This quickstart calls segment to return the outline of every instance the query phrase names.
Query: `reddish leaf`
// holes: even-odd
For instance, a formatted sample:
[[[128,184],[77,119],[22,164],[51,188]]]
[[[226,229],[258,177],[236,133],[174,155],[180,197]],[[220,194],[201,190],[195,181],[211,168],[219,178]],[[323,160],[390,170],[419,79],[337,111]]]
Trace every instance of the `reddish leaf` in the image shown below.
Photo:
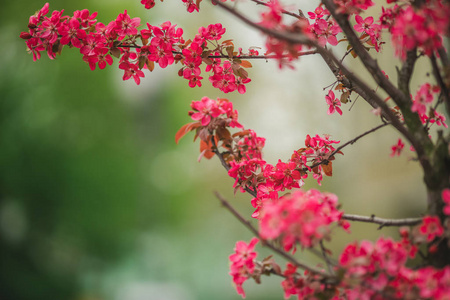
[[[229,131],[229,130],[224,127],[218,127],[216,130],[216,139],[221,140],[231,140],[231,135]]]
[[[199,160],[203,157],[207,158],[205,159],[210,159],[215,155],[213,151],[212,150],[212,143],[210,142],[207,143],[202,140],[200,142],[200,150],[201,154],[199,158]]]
[[[222,42],[222,45],[233,45],[234,46],[233,42],[232,44],[232,39],[228,39],[230,40],[226,40]]]
[[[147,60],[147,67],[150,72],[152,72],[154,69],[154,62],[149,60]]]
[[[251,68],[252,66],[252,65],[249,61],[245,60],[242,60],[240,64],[242,67],[247,68]]]
[[[227,46],[226,49],[225,49],[228,55],[229,58],[230,56],[230,58],[234,57],[234,52],[233,54],[234,50],[234,46]]]
[[[322,164],[322,167],[326,176],[332,176],[332,162],[328,162],[328,164]]]
[[[182,126],[178,131],[175,136],[175,141],[177,145],[179,141],[184,135],[185,135],[189,132],[195,129],[200,126],[200,123],[196,122],[192,122],[194,123],[189,123]]]
[[[344,85],[342,84],[338,84],[335,88],[335,90],[340,90],[345,89]]]
[[[251,132],[248,130],[244,130],[233,134],[232,137],[236,137],[237,136],[241,137],[249,134]]]

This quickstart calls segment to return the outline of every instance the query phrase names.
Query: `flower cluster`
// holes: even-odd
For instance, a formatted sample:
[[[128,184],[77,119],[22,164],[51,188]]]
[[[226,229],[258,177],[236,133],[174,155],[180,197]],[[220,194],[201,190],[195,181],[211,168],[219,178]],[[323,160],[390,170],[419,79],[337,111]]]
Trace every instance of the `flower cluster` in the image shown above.
[[[248,244],[243,241],[238,241],[234,249],[235,253],[229,256],[230,264],[230,274],[233,278],[233,283],[235,284],[238,295],[239,294],[245,299],[245,292],[242,286],[245,281],[252,275],[255,269],[255,263],[254,261],[257,256],[257,252],[253,251],[255,246],[259,241],[257,238],[253,238]]]
[[[344,276],[341,286],[344,287],[344,293],[345,299],[365,299],[378,298],[383,295],[397,299],[446,299],[450,293],[450,266],[440,270],[431,267],[427,267],[415,270],[405,267],[405,263],[409,255],[403,242],[396,242],[389,238],[381,238],[374,244],[368,241],[364,241],[348,245],[343,251],[339,261],[339,265]]]
[[[431,242],[436,238],[442,236],[444,230],[441,224],[440,219],[436,216],[430,216],[426,215],[423,219],[422,223],[417,227],[415,232],[414,237],[415,242],[419,243],[424,242],[430,243]]]
[[[350,15],[354,14],[358,14],[366,10],[370,7],[374,5],[374,3],[370,0],[334,0],[334,1],[338,8],[337,7],[337,12]]]
[[[33,55],[34,60],[40,59],[42,51],[46,51],[50,58],[54,59],[57,53],[61,53],[64,46],[79,48],[85,62],[94,70],[98,64],[100,70],[113,63],[112,56],[119,58],[119,68],[124,71],[123,80],[134,79],[137,85],[145,75],[142,69],[153,70],[156,63],[163,69],[175,63],[183,64],[178,74],[189,81],[189,87],[201,86],[202,79],[200,65],[206,65],[205,71],[213,73],[209,79],[213,86],[226,93],[234,91],[241,93],[246,93],[246,84],[250,82],[248,74],[244,69],[251,67],[251,63],[238,59],[242,52],[238,53],[234,51],[234,45],[231,41],[219,42],[226,30],[221,24],[211,24],[206,27],[201,27],[192,41],[185,41],[182,29],[168,21],[158,26],[154,26],[147,23],[147,28],[139,30],[140,18],[131,18],[126,11],[106,25],[95,19],[97,13],[90,14],[88,10],[75,11],[73,16],[63,16],[63,11],[54,11],[50,17],[46,16],[49,12],[49,3],[30,18],[28,27],[30,31],[21,33],[20,37],[26,40],[27,48]],[[154,1],[141,2],[150,8],[154,5]],[[220,58],[226,58],[223,63]],[[139,39],[143,44],[138,45]]]
[[[382,28],[380,24],[374,23],[374,17],[370,16],[364,19],[359,15],[355,15],[355,19],[356,23],[354,26],[355,31],[359,32],[362,34],[360,38],[361,42],[366,43],[370,46],[373,46],[378,53],[382,44],[381,39],[381,30]]]
[[[310,35],[309,30],[309,25],[307,20],[302,18],[297,20],[291,24],[287,25],[283,23],[283,13],[284,9],[279,0],[272,0],[265,5],[266,10],[261,13],[261,20],[259,24],[272,30],[298,34],[299,33]],[[299,57],[299,53],[304,47],[300,44],[293,44],[276,38],[271,36],[267,36],[266,43],[266,54],[273,54],[279,62],[280,69],[284,66],[292,67],[291,62]]]
[[[320,299],[320,297],[314,297],[321,295],[325,289],[325,285],[322,283],[320,283],[320,277],[309,272],[305,272],[306,277],[300,276],[297,271],[297,267],[291,263],[287,263],[286,270],[282,273],[285,278],[281,283],[284,293],[285,299],[287,299],[291,296],[294,295],[298,297],[298,299]]]
[[[440,93],[440,88],[437,86],[433,86],[428,83],[424,83],[426,84],[421,85],[412,101],[411,111],[418,113],[421,120],[423,124],[429,123],[434,124],[448,128],[448,126],[445,122],[446,119],[445,116],[436,111],[432,104],[434,100],[436,95]]]
[[[329,239],[332,224],[337,224],[348,230],[349,223],[341,220],[343,212],[338,209],[337,196],[327,193],[322,193],[313,189],[306,192],[299,190],[290,195],[284,196],[279,199],[275,202],[266,203],[262,209],[259,221],[261,237],[265,239],[274,239],[281,238],[281,242],[285,250],[289,251],[294,248],[297,242],[303,247],[309,248],[314,246],[324,239]]]
[[[336,35],[342,31],[340,27],[339,27],[331,16],[328,10],[324,9],[320,6],[315,9],[314,13],[313,11],[308,13],[310,19],[314,20],[314,23],[309,26],[309,30],[314,36],[318,40],[319,45],[324,46],[328,43],[329,44],[335,46],[338,44],[338,39],[337,41]]]
[[[195,11],[199,11],[201,0],[195,0],[197,1],[189,0],[182,0],[182,3],[185,5],[188,12],[191,13]],[[155,5],[155,0],[141,0],[141,4],[143,4],[144,5],[146,9],[150,9],[154,7]],[[162,3],[163,0],[161,0]]]
[[[430,56],[436,52],[436,50],[442,48],[442,35],[447,33],[449,24],[450,6],[447,1],[437,0],[427,0],[419,7],[414,7],[411,5],[401,6],[395,5],[393,8],[385,10],[382,15],[382,24],[386,24],[392,36],[392,41],[395,47],[396,53],[400,58],[405,59],[407,51],[417,48],[421,49],[425,54]]]

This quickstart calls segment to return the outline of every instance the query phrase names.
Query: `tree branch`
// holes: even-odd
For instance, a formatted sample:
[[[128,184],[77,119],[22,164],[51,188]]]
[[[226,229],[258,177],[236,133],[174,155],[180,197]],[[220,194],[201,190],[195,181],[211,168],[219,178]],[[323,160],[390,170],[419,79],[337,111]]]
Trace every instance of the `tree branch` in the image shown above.
[[[338,279],[335,276],[325,273],[321,270],[317,269],[297,260],[297,259],[290,254],[279,248],[274,245],[268,241],[263,239],[260,235],[257,229],[236,210],[220,193],[214,192],[216,197],[217,197],[224,207],[228,209],[232,214],[235,217],[245,226],[257,237],[262,241],[262,245],[267,247],[292,263],[298,267],[302,269],[321,276],[326,279],[334,281]]]
[[[336,6],[333,0],[322,0],[322,2],[330,12],[331,14],[343,31],[354,50],[366,68],[368,70],[379,86],[385,90],[397,104],[402,103],[410,102],[409,95],[406,95],[399,91],[386,77],[382,72],[378,65],[377,61],[372,58],[365,48],[361,43],[359,38],[354,32],[351,26],[348,21],[348,16],[343,14],[338,14],[336,11]]]
[[[352,145],[361,138],[365,136],[378,130],[379,129],[384,127],[390,124],[389,122],[386,122],[372,129],[367,131],[351,140],[345,143],[334,150],[329,156],[329,158],[333,157],[333,156],[344,148],[349,145]],[[329,162],[329,159],[327,159],[312,165],[310,168],[314,168],[322,164]],[[304,171],[308,171],[307,167],[302,170]]]
[[[355,37],[356,41],[351,38],[348,39],[354,43],[353,48],[361,51],[365,54],[360,55],[361,60],[373,70],[373,76],[381,87],[390,94],[391,98],[396,99],[399,103],[409,130],[405,127],[393,113],[384,101],[357,76],[351,72],[330,52],[303,34],[280,31],[273,30],[260,25],[252,21],[234,9],[216,0],[211,1],[216,4],[248,25],[261,31],[266,34],[293,44],[303,44],[311,47],[315,47],[322,56],[330,58],[339,69],[349,80],[348,84],[352,87],[356,86],[368,96],[365,100],[375,108],[380,107],[383,115],[413,146],[418,156],[418,159],[422,166],[426,175],[433,174],[433,168],[430,162],[428,154],[433,149],[433,145],[421,123],[417,113],[412,113],[410,108],[411,104],[409,99],[396,88],[392,84],[382,73],[375,60],[373,60],[361,44],[343,15],[338,15],[343,26],[349,31],[351,36]],[[323,0],[323,3],[330,6],[332,11],[335,7],[333,0]],[[363,59],[367,57],[367,62]],[[335,11],[332,12],[336,15]]]
[[[411,112],[411,100],[409,94],[405,94],[394,86],[386,77],[382,72],[378,65],[377,61],[371,57],[354,32],[348,21],[347,15],[337,13],[335,3],[331,0],[322,0],[322,2],[330,12],[345,34],[348,40],[366,68],[380,87],[388,93],[391,98],[400,108],[404,116],[405,122],[409,129],[397,127],[393,121],[393,124],[405,137],[413,146],[415,149],[422,167],[427,175],[432,174],[433,170],[427,153],[431,152],[433,145],[421,123],[420,119],[417,113]],[[379,106],[385,111],[384,106]],[[358,86],[360,84],[356,82]]]
[[[414,67],[418,57],[416,52],[417,52],[415,48],[407,53],[406,61],[403,64],[401,70],[398,71],[398,84],[399,88],[404,94],[409,95],[410,95],[410,88],[409,86]]]
[[[422,218],[415,218],[393,219],[387,219],[375,217],[375,215],[369,216],[371,217],[349,214],[344,214],[341,218],[350,221],[356,221],[361,222],[378,224],[380,225],[379,230],[383,227],[390,226],[412,226],[420,224],[422,222]]]
[[[300,13],[301,14],[296,14],[282,9],[282,13],[296,18],[298,19],[302,19],[305,18],[302,12],[299,9]],[[258,5],[269,6],[268,3],[258,0],[250,0]]]
[[[450,92],[445,83],[444,82],[439,70],[435,55],[433,54],[430,58],[430,59],[432,66],[434,76],[441,89],[442,94],[445,104],[446,109],[448,114],[450,115]]]

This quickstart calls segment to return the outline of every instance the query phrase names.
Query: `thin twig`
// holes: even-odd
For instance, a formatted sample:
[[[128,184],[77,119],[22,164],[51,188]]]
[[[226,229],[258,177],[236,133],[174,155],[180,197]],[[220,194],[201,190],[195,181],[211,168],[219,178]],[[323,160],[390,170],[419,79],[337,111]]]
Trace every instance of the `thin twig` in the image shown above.
[[[324,259],[327,265],[328,271],[330,274],[334,274],[334,272],[331,261],[330,261],[326,251],[326,249],[323,244],[323,239],[322,241],[321,239],[319,244],[321,249],[323,259]]]
[[[349,145],[353,145],[355,143],[360,139],[365,136],[378,130],[379,129],[384,127],[390,124],[390,122],[386,122],[386,123],[381,124],[363,133],[353,139],[348,141],[334,150],[328,157],[328,159],[325,159],[317,163],[316,163],[309,167],[312,169],[318,166],[329,162],[330,157],[331,158],[340,151],[344,148]],[[306,168],[303,168],[303,171],[307,171],[310,169]]]
[[[239,55],[230,57],[229,55],[222,54],[220,55],[208,55],[207,57],[212,59],[217,58],[238,59],[277,59],[286,57],[290,57],[290,55],[281,55],[283,56],[275,55]],[[304,56],[316,54],[318,53],[318,51],[313,49],[314,50],[302,51],[295,54],[298,56]],[[115,47],[118,48],[134,48],[138,49],[142,48],[142,46],[134,44],[127,45],[125,44],[119,44]],[[175,55],[180,54],[181,56],[182,52],[178,51],[173,51],[171,52]]]
[[[293,33],[285,31],[279,31],[268,28],[254,22],[234,9],[223,3],[217,0],[212,0],[213,3],[222,8],[242,21],[246,24],[272,37],[294,44],[302,44],[310,47],[314,47],[325,60],[327,59],[332,61],[339,69],[332,72],[338,77],[340,70],[350,81],[345,84],[350,88],[352,87],[351,81],[358,89],[358,93],[374,108],[381,107],[383,116],[414,146],[424,168],[427,171],[431,170],[431,165],[430,165],[424,149],[422,145],[404,126],[389,108],[386,103],[357,76],[351,72],[328,50],[320,46],[316,41],[312,40],[304,34],[298,33]],[[385,80],[387,80],[384,75],[383,76]]]
[[[325,273],[323,271],[307,265],[307,264],[299,261],[294,257],[292,255],[277,247],[268,241],[263,239],[260,235],[257,229],[247,220],[218,192],[214,192],[216,196],[225,208],[227,208],[232,214],[235,217],[245,226],[257,237],[261,240],[263,245],[269,248],[292,263],[298,267],[302,269],[321,276],[325,279],[328,279],[333,281],[337,279],[335,276]]]
[[[393,85],[382,72],[376,60],[372,58],[360,41],[349,22],[347,15],[338,13],[336,9],[336,4],[331,0],[322,0],[322,2],[330,12],[346,36],[351,45],[365,67],[370,73],[372,77],[383,90],[386,91],[393,101],[398,105],[404,116],[405,122],[409,129],[397,126],[397,122],[389,117],[387,118],[398,131],[412,144],[415,149],[422,167],[426,175],[433,174],[433,168],[426,150],[432,149],[433,145],[424,128],[418,114],[411,111],[411,106],[412,102],[409,95],[404,93]],[[377,103],[382,109],[384,114],[392,115],[391,112],[385,103]],[[348,77],[353,81],[356,79]],[[361,84],[355,81],[357,85]],[[352,74],[345,74],[348,76]]]
[[[390,226],[412,226],[420,224],[422,222],[422,218],[415,218],[393,219],[387,219],[376,217],[374,216],[376,215],[368,216],[364,216],[349,214],[344,214],[341,218],[350,221],[356,221],[361,222],[378,224],[380,225],[379,230],[383,227]]]
[[[297,14],[287,11],[283,9],[280,11],[284,14],[294,17],[298,19],[304,19],[305,17],[301,14]],[[250,0],[253,2],[259,5],[269,6],[269,4],[259,0]]]
[[[450,116],[450,92],[443,80],[438,67],[435,55],[433,54],[430,58],[430,59],[432,66],[434,76],[441,89],[447,112]]]

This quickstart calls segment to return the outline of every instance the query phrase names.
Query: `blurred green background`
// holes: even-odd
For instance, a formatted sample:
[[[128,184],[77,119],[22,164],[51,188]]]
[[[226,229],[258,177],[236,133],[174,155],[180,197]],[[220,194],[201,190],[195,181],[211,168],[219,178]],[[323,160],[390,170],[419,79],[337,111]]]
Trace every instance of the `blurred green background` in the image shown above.
[[[173,137],[180,126],[190,121],[187,113],[191,101],[203,97],[229,97],[239,110],[241,123],[267,138],[266,159],[273,164],[280,158],[285,161],[295,149],[302,147],[306,134],[331,134],[334,139],[346,141],[378,124],[379,120],[369,112],[370,108],[361,100],[348,112],[349,105],[344,107],[344,116],[327,116],[323,89],[334,80],[318,57],[304,57],[296,66],[296,70],[278,70],[276,62],[255,62],[249,72],[253,80],[246,95],[224,95],[210,87],[206,78],[202,89],[192,89],[177,75],[178,65],[147,74],[139,87],[131,81],[124,82],[116,64],[103,70],[91,71],[76,49],[63,49],[63,55],[51,62],[43,52],[41,60],[34,62],[19,34],[27,29],[28,18],[46,3],[33,0],[4,1],[0,13],[0,167],[0,300],[50,299],[110,299],[145,300],[238,299],[228,274],[228,258],[237,240],[250,240],[251,234],[223,209],[213,195],[214,189],[221,192],[247,216],[252,212],[247,195],[233,195],[232,183],[217,160],[197,162],[198,147],[188,135],[176,146]],[[376,214],[382,217],[418,216],[425,208],[420,169],[405,156],[400,158],[389,158],[390,146],[396,143],[397,135],[390,129],[385,128],[346,150],[345,156],[335,161],[334,178],[326,178],[322,187],[309,180],[306,187],[336,192],[348,213]],[[221,21],[229,29],[227,36],[244,48],[263,45],[265,40],[251,29],[242,29],[239,22],[205,3],[201,14],[186,14],[180,0],[161,2],[151,11],[145,11],[138,1],[81,0],[77,1],[53,0],[49,11],[65,9],[65,15],[84,8],[99,12],[98,20],[106,24],[126,9],[131,16],[156,25],[168,20],[181,26],[187,38],[194,36],[198,27]],[[278,278],[263,278],[264,286],[246,282],[247,299],[282,299],[282,291]],[[395,234],[395,230],[377,231],[375,226],[353,226],[354,235],[337,235],[333,249],[338,252],[346,243],[360,237],[374,239],[381,235]],[[390,76],[396,77],[390,54],[382,62]],[[315,259],[299,251],[298,256],[313,263]],[[258,248],[262,255],[269,254],[265,249]],[[253,6],[246,12],[255,14]]]

